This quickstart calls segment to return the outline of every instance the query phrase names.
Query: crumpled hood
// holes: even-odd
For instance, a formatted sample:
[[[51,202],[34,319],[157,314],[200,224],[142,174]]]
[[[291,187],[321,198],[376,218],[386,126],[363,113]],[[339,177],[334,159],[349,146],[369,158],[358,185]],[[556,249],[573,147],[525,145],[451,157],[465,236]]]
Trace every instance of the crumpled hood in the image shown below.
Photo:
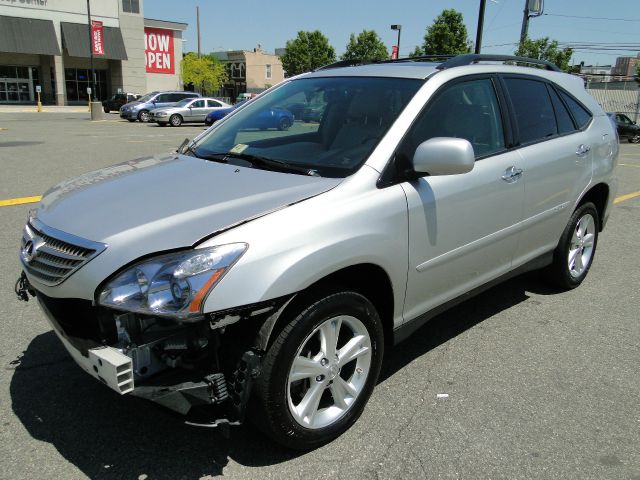
[[[47,226],[87,239],[130,249],[131,253],[142,254],[193,245],[203,238],[222,229],[327,191],[342,180],[268,171],[219,163],[177,154],[170,155],[147,157],[98,170],[59,184],[45,193],[37,212],[37,218]]]

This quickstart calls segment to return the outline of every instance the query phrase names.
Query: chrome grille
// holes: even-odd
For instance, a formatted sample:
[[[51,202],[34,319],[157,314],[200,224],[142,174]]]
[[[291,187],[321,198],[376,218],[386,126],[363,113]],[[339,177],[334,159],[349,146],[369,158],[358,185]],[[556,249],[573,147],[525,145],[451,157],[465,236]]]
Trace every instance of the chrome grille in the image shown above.
[[[21,260],[26,271],[46,285],[53,286],[61,283],[78,269],[105,249],[106,245],[77,237],[51,228],[32,218],[24,227],[21,245]]]

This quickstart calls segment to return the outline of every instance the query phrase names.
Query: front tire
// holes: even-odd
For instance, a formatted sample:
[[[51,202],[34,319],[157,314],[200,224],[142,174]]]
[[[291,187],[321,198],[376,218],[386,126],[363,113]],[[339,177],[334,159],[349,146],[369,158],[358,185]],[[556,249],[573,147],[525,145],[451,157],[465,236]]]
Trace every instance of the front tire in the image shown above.
[[[335,439],[347,430],[359,417],[377,381],[383,357],[383,333],[381,321],[375,308],[367,298],[353,291],[343,291],[318,296],[295,314],[269,348],[262,363],[262,372],[256,384],[252,416],[257,425],[277,442],[294,449],[312,449]]]
[[[108,114],[110,113],[110,109],[108,107],[104,107],[104,109],[103,107],[104,113]]]
[[[140,122],[146,123],[149,121],[150,117],[149,111],[145,110],[141,110],[143,111],[140,111],[137,117]]]
[[[278,130],[283,131],[285,131],[289,129],[291,125],[291,123],[289,119],[285,117],[284,117],[280,119],[278,123]]]
[[[182,120],[183,121],[181,116],[177,114],[173,114],[169,119],[169,123],[170,123],[172,127],[178,127],[182,124]]]
[[[562,235],[554,253],[553,263],[547,270],[547,277],[554,284],[564,290],[572,289],[580,285],[585,278],[592,264],[596,249],[598,237],[599,215],[594,203],[587,202],[577,208],[572,215]]]
[[[638,134],[631,137],[628,138],[629,143],[633,143],[635,144],[640,143],[640,134]]]

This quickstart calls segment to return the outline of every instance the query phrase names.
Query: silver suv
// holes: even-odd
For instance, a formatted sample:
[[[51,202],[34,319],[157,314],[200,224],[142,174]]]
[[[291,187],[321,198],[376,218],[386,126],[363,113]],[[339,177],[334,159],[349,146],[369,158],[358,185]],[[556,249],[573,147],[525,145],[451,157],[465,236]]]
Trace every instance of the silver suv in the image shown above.
[[[150,157],[109,167],[65,182],[48,191],[24,228],[20,257],[24,271],[16,288],[21,297],[35,295],[64,346],[82,368],[116,392],[143,397],[187,416],[190,422],[223,427],[244,422],[246,412],[272,439],[292,448],[312,448],[338,437],[358,419],[376,383],[386,349],[410,335],[435,314],[504,279],[532,269],[544,268],[549,280],[565,290],[580,285],[593,262],[598,236],[606,223],[616,191],[614,175],[618,148],[612,124],[580,80],[538,60],[468,55],[437,62],[420,59],[351,66],[331,66],[287,80],[239,108],[174,154]],[[295,121],[288,130],[260,128],[260,120],[285,105],[307,104],[323,109],[318,122]],[[523,62],[547,69],[517,66]]]

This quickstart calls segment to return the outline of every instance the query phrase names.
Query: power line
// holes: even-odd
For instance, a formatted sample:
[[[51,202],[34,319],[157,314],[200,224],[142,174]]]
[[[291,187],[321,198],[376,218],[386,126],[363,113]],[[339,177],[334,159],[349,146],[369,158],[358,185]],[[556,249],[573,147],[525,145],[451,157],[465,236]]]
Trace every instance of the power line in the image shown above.
[[[635,22],[640,22],[640,19],[613,18],[598,17],[584,16],[578,16],[570,15],[556,14],[544,13],[543,16],[549,16],[569,18],[587,19],[594,20],[614,21]]]

